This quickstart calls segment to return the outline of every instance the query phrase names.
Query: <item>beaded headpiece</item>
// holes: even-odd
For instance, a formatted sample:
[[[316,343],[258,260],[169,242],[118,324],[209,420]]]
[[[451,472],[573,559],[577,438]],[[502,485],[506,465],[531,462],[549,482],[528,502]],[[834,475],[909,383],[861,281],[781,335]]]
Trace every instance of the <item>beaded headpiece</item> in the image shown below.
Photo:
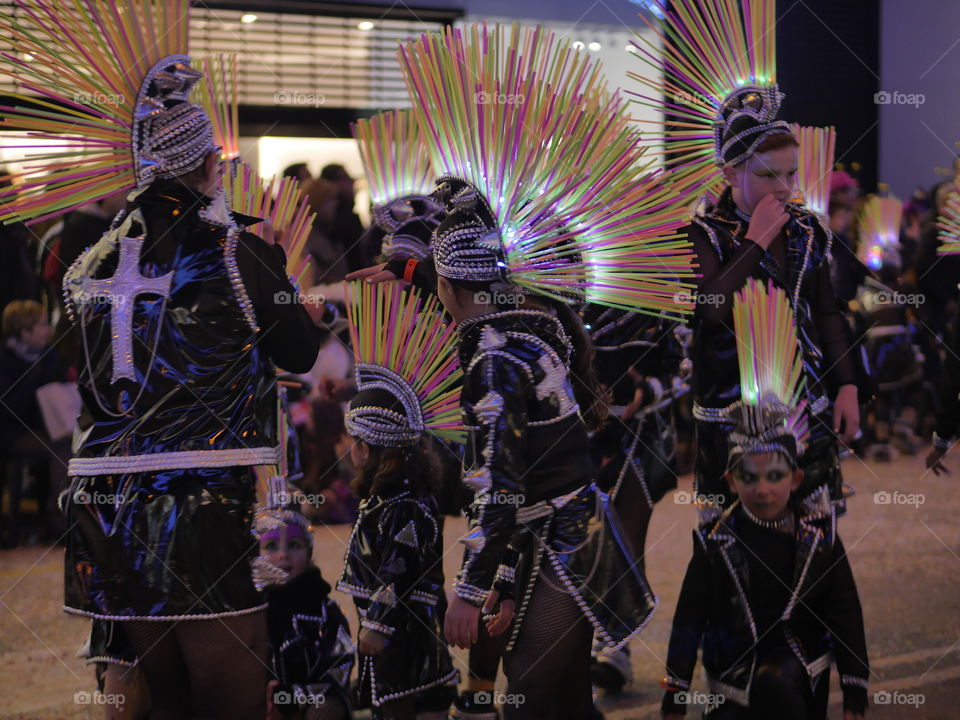
[[[647,20],[661,44],[645,38],[633,43],[636,53],[662,77],[656,80],[639,73],[629,74],[655,94],[635,93],[638,103],[664,112],[668,117],[666,130],[661,139],[666,159],[704,190],[715,195],[722,181],[722,166],[738,164],[749,158],[766,139],[774,135],[791,133],[787,123],[776,119],[783,97],[776,84],[775,0],[649,0],[661,20],[661,29]]]
[[[443,217],[443,208],[429,195],[434,186],[429,156],[423,145],[415,116],[407,109],[381,113],[369,119],[359,120],[351,126],[357,143],[371,195],[373,219],[384,232],[382,252],[386,258],[402,257],[422,260],[430,254],[430,244],[432,233]]]
[[[878,270],[884,265],[900,265],[899,247],[899,238],[902,216],[902,203],[896,198],[891,196],[885,197],[870,195],[865,200],[859,213],[857,222],[858,240],[857,252],[860,260],[871,270]]]
[[[729,457],[766,452],[781,452],[795,465],[804,448],[808,434],[806,403],[802,398],[804,383],[801,357],[793,312],[785,292],[770,281],[765,285],[750,277],[744,288],[735,294],[733,313],[740,377],[741,399],[730,407],[729,412],[734,428],[728,439]]]
[[[834,127],[813,127],[791,124],[790,129],[799,144],[799,159],[797,187],[801,202],[825,223],[827,222],[835,150],[836,132]]]
[[[214,147],[211,124],[201,107],[187,100],[191,89],[202,77],[187,57],[189,2],[182,0],[14,0],[18,13],[0,16],[0,33],[11,39],[14,51],[0,55],[0,72],[15,78],[24,92],[10,93],[19,102],[15,107],[0,106],[0,129],[27,130],[38,151],[22,174],[22,183],[0,192],[4,206],[0,219],[38,221],[124,190],[147,187],[154,179],[175,177],[198,167]]]
[[[346,430],[351,435],[377,446],[402,447],[416,444],[424,432],[461,443],[465,438],[459,404],[462,375],[455,350],[456,336],[454,326],[442,324],[442,310],[435,296],[422,297],[417,290],[404,290],[397,283],[377,284],[355,282],[346,285],[347,320],[355,359],[355,374],[358,393],[351,402],[345,417]]]
[[[566,301],[588,301],[632,309],[683,314],[691,308],[676,301],[686,278],[693,278],[694,258],[689,243],[676,232],[684,222],[683,194],[651,168],[620,96],[608,93],[597,62],[545,29],[474,25],[428,35],[399,47],[400,62],[432,166],[440,178],[434,196],[449,214],[434,234],[433,249],[436,271],[449,279],[508,284]]]

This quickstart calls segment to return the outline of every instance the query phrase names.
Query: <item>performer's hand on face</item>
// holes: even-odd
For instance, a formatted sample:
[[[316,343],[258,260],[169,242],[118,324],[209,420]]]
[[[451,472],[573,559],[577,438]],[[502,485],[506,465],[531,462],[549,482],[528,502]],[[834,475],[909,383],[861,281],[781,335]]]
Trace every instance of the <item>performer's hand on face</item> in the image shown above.
[[[367,655],[376,656],[380,655],[383,651],[386,645],[387,637],[381,633],[366,627],[361,627],[358,640],[358,644],[360,652]]]
[[[444,622],[444,634],[448,643],[460,648],[468,648],[478,639],[479,631],[479,620],[481,613],[481,608],[476,607],[454,593],[450,599]]]
[[[772,193],[763,196],[754,209],[747,232],[746,237],[762,247],[766,250],[790,218],[784,210],[783,204]]]
[[[930,451],[926,458],[926,468],[933,471],[935,475],[950,474],[949,470],[941,461],[947,452],[947,450],[943,450],[933,447]]]
[[[396,281],[398,277],[392,272],[385,269],[386,263],[379,264],[348,273],[345,277],[347,281],[362,279],[369,283],[374,283]]]
[[[511,625],[515,612],[515,601],[512,599],[506,599],[499,602],[499,607],[497,607],[499,599],[499,591],[493,591],[487,600],[482,610],[485,615],[491,613],[496,609],[496,614],[489,618],[486,624],[488,633],[492,638],[501,634]]]
[[[842,442],[848,445],[853,441],[859,429],[860,421],[859,405],[856,385],[848,384],[840,387],[835,401],[833,419],[833,429],[835,434],[839,435]]]

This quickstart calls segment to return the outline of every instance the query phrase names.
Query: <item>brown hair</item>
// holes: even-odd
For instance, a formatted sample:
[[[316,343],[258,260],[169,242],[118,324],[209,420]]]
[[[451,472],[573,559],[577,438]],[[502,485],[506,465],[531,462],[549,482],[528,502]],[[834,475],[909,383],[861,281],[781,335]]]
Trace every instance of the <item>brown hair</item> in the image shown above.
[[[386,447],[365,443],[369,449],[369,455],[362,467],[356,469],[356,475],[351,483],[351,487],[358,496],[364,499],[374,495],[395,495],[407,488],[418,495],[433,495],[437,493],[441,471],[440,463],[429,437],[423,436],[414,447]]]
[[[41,304],[33,300],[15,300],[4,308],[2,316],[2,332],[4,336],[19,337],[22,332],[31,328],[42,320],[44,316],[44,310]]]
[[[758,146],[754,152],[754,154],[762,153],[780,149],[787,147],[799,147],[799,142],[793,134],[787,133],[778,133],[767,138],[762,142]]]

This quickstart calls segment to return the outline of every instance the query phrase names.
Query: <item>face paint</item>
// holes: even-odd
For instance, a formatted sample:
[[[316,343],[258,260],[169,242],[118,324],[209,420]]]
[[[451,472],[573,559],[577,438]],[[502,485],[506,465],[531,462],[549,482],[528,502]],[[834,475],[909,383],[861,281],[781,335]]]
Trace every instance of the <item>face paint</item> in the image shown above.
[[[735,468],[731,469],[734,490],[747,510],[761,520],[772,521],[780,518],[786,513],[791,494],[798,484],[797,471],[792,468],[782,453],[758,453],[743,455]]]
[[[307,529],[297,523],[291,523],[271,530],[263,534],[260,539],[260,554],[270,563],[288,573],[291,580],[304,572],[309,565],[311,554],[311,539]]]

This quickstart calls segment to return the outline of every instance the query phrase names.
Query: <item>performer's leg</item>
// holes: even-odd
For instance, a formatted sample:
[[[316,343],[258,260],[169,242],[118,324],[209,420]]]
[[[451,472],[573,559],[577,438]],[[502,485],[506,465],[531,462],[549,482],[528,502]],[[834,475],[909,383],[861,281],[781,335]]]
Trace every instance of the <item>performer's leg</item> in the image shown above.
[[[184,658],[180,651],[174,627],[176,623],[169,621],[133,621],[123,623],[123,628],[138,659],[147,685],[151,703],[149,717],[153,720],[178,720],[191,717],[190,690],[190,681]]]
[[[268,639],[265,612],[257,612],[233,617],[181,622],[177,624],[176,632],[189,674],[193,708],[196,718],[230,720],[234,718],[259,718],[265,716],[266,687],[268,678]]]
[[[592,702],[589,671],[592,628],[544,558],[540,574],[534,586],[519,634],[512,650],[504,656],[504,668],[508,681],[508,695],[517,701],[504,707],[505,720],[541,720],[545,718],[589,718],[592,711]]]

